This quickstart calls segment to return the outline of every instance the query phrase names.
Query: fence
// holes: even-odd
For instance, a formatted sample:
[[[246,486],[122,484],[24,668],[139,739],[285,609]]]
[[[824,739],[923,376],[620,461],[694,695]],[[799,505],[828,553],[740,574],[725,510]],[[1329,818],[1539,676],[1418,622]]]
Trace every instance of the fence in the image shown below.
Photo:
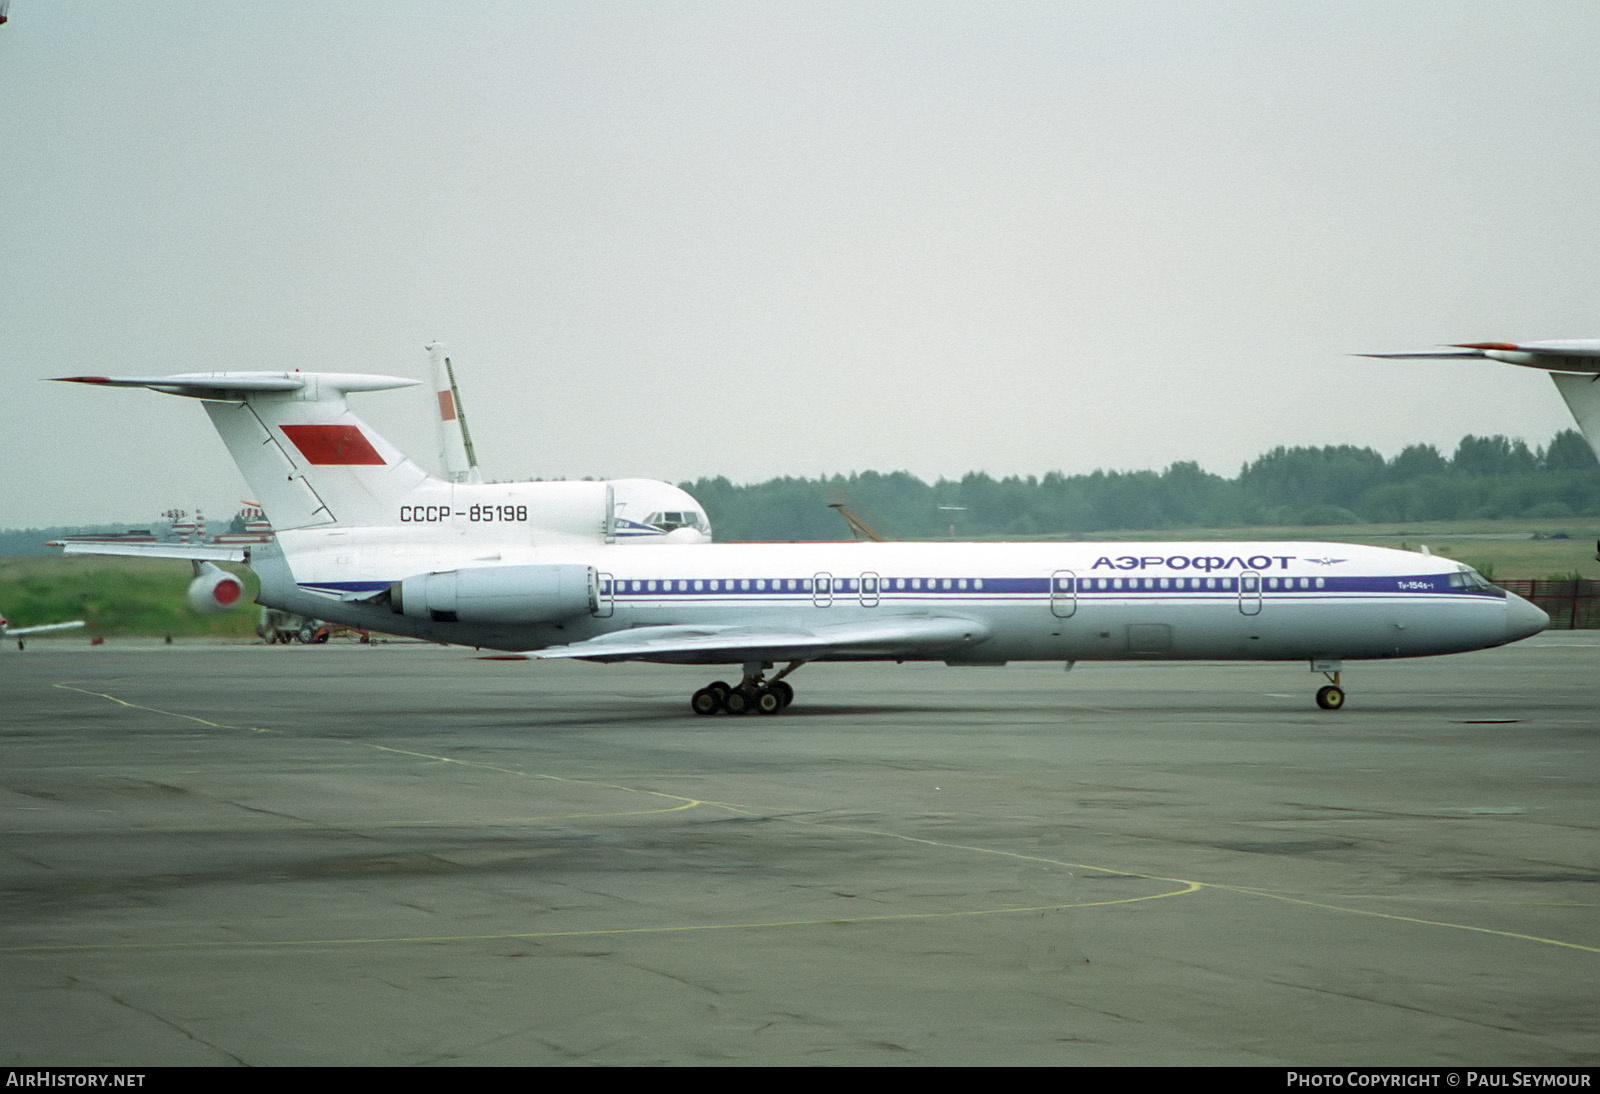
[[[1565,579],[1509,579],[1496,582],[1502,587],[1529,600],[1547,613],[1551,618],[1550,629],[1587,629],[1600,628],[1600,581],[1578,578]]]

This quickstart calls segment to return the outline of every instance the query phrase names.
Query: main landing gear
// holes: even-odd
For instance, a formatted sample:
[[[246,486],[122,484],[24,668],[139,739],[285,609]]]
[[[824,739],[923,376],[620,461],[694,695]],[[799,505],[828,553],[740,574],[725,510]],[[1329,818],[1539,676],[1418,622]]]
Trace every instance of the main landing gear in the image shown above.
[[[1322,710],[1338,710],[1343,707],[1345,700],[1345,692],[1340,685],[1341,667],[1339,662],[1323,662],[1313,661],[1312,671],[1321,672],[1329,680],[1329,684],[1320,688],[1316,694],[1316,702]]]
[[[772,667],[770,663],[752,662],[744,665],[744,675],[739,685],[733,687],[722,681],[716,681],[694,693],[691,699],[691,709],[698,715],[708,716],[719,713],[738,715],[753,713],[767,715],[776,714],[790,705],[794,698],[794,689],[783,678],[800,666],[803,662],[796,661],[770,680],[764,679],[764,672]]]

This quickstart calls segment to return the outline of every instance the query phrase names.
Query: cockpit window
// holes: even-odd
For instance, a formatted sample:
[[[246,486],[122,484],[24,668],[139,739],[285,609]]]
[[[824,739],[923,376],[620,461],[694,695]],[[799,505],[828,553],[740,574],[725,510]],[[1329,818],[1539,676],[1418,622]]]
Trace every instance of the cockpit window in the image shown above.
[[[663,511],[650,514],[645,523],[656,527],[665,532],[670,532],[683,527],[693,528],[705,532],[709,530],[708,525],[697,511]]]
[[[1451,588],[1476,591],[1498,591],[1496,587],[1479,572],[1469,567],[1465,567],[1461,570],[1450,575],[1449,582]]]

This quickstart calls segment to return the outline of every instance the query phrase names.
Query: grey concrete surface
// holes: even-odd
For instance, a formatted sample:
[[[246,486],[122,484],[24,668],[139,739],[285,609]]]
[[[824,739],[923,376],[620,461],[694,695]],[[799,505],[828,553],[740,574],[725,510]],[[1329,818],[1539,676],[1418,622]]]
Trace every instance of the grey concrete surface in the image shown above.
[[[1317,711],[1306,665],[1098,665],[957,669],[934,666],[809,666],[791,677],[800,697],[782,717],[694,718],[686,698],[713,675],[700,669],[505,662],[423,645],[292,647],[37,643],[0,651],[0,1062],[13,1065],[310,1064],[1594,1064],[1600,1060],[1600,635],[1574,631],[1476,655],[1348,667],[1346,710]]]

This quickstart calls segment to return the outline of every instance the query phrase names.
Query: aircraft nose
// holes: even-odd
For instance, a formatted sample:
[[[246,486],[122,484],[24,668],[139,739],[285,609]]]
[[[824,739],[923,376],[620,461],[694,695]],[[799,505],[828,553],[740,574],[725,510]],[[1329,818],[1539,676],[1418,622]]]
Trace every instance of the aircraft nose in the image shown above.
[[[1511,642],[1523,639],[1539,633],[1549,625],[1549,617],[1543,610],[1516,594],[1508,593],[1506,604],[1506,641]]]

